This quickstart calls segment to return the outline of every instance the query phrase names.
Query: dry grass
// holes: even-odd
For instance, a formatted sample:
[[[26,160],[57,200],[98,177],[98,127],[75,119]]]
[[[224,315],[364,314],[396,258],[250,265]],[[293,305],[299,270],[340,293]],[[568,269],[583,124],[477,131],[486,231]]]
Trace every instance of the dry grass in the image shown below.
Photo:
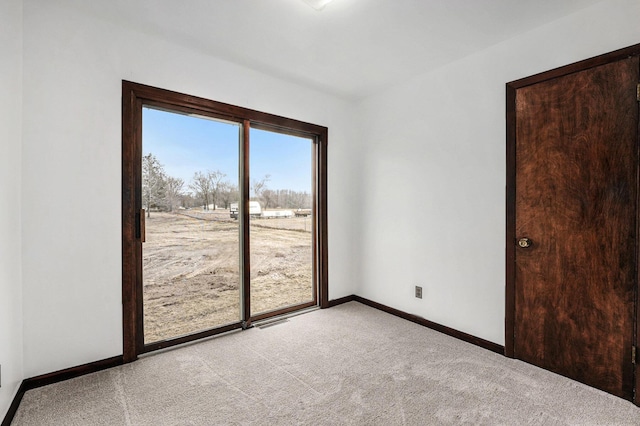
[[[187,211],[183,214],[153,213],[146,221],[146,242],[143,247],[144,334],[146,343],[167,339],[238,321],[240,317],[239,240],[238,221],[230,219],[227,209],[210,213]],[[312,300],[312,245],[310,218],[292,218],[288,219],[252,219],[250,228],[251,244],[251,297],[252,315]]]

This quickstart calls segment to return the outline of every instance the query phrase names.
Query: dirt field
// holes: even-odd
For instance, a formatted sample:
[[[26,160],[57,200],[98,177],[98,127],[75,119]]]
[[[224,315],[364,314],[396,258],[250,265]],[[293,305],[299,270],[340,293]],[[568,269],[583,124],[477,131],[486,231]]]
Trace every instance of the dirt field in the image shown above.
[[[146,241],[143,246],[144,331],[146,344],[195,332],[240,320],[239,255],[239,222],[229,218],[229,211],[201,212],[189,210],[177,214],[152,212],[151,217],[146,219]],[[283,219],[252,219],[250,228],[251,244],[251,296],[252,314],[269,311],[279,308],[312,300],[312,245],[310,217]]]

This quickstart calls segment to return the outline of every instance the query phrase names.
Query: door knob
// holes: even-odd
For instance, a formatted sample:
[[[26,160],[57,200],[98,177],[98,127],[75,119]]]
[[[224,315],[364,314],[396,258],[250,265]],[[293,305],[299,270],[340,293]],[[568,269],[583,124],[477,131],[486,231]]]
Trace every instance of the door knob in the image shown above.
[[[528,248],[532,245],[532,241],[528,238],[524,237],[519,239],[518,242],[519,247],[524,248]]]

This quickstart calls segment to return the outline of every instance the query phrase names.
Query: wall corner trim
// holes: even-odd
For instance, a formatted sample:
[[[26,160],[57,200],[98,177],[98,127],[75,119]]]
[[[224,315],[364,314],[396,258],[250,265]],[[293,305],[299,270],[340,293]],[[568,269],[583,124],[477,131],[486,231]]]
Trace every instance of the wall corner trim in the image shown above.
[[[349,302],[357,300],[355,295],[350,295],[341,298],[335,299],[328,301],[326,308],[328,308],[340,305]]]
[[[21,401],[26,391],[25,388],[25,384],[23,380],[17,390],[17,391],[1,424],[1,426],[10,426],[13,419],[17,411]]]
[[[359,296],[354,295],[352,300],[380,310],[407,320],[455,338],[480,347],[504,356],[504,346],[489,341],[431,321],[419,316],[405,312]]]
[[[118,366],[123,364],[123,355],[117,356],[97,361],[78,366],[65,369],[37,376],[23,380],[2,422],[1,426],[10,426],[13,419],[17,411],[24,394],[29,390],[56,383],[114,367]]]

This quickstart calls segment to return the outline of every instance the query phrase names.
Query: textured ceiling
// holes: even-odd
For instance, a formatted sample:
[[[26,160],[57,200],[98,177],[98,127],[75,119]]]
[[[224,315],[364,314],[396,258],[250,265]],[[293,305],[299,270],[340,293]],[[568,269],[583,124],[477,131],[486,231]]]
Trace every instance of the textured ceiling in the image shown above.
[[[598,0],[335,0],[318,12],[301,0],[57,0],[88,13],[180,43],[232,62],[247,66],[262,72],[324,90],[345,98],[358,99],[403,80],[428,71],[594,4]]]

